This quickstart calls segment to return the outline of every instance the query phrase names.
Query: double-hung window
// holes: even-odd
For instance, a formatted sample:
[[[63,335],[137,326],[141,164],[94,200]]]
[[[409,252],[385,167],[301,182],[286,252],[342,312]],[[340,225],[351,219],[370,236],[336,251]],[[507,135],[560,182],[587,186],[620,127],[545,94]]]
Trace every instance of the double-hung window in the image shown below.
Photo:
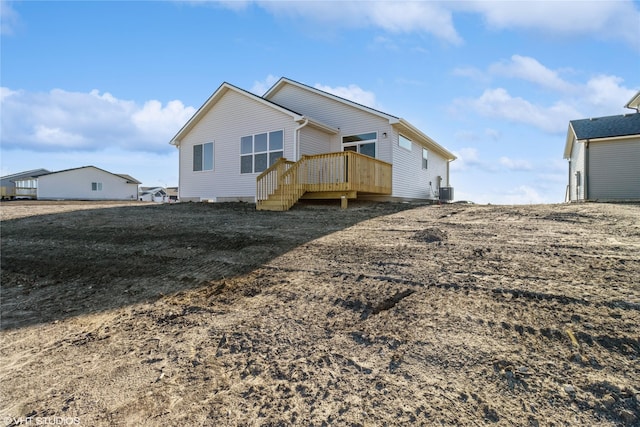
[[[211,142],[209,143],[193,145],[193,171],[200,171],[213,170],[214,160],[214,156],[213,143]]]
[[[422,167],[423,169],[427,169],[428,167],[428,150],[424,148],[423,147],[422,154]]]
[[[283,130],[246,136],[241,138],[241,151],[240,155],[241,165],[241,173],[258,173],[262,172],[275,163],[277,159],[283,157]]]

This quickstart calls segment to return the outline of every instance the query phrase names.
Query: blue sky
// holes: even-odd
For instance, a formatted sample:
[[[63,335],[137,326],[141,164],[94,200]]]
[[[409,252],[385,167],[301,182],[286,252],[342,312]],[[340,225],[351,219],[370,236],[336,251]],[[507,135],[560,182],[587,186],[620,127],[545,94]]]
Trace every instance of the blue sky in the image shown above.
[[[128,173],[147,185],[178,185],[178,155],[169,140],[224,80],[261,95],[281,76],[334,93],[406,119],[459,157],[450,167],[456,199],[495,204],[518,204],[563,202],[568,168],[562,157],[569,119],[630,113],[623,106],[640,88],[640,3],[635,1],[450,1],[442,2],[296,1],[108,1],[1,1],[1,88],[0,173],[4,175],[42,167],[52,170],[94,165],[116,173]]]

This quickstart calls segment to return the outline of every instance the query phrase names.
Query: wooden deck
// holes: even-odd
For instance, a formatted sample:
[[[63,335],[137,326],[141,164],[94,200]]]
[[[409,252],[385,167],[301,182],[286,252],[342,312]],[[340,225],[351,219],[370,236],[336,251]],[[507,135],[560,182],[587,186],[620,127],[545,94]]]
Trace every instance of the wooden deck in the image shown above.
[[[274,164],[257,177],[257,195],[256,206],[258,210],[266,210],[285,211],[289,209],[301,198],[310,199],[341,199],[345,208],[347,199],[357,198],[358,193],[365,194],[390,195],[392,187],[392,165],[374,158],[354,152],[347,151],[304,156],[297,162],[292,162],[282,157]]]

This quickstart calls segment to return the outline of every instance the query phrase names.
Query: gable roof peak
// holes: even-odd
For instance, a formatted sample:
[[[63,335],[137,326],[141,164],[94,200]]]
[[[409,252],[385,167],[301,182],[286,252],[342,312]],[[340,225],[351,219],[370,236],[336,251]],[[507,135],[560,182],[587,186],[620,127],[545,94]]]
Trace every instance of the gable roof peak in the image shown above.
[[[635,112],[640,112],[640,91],[639,91],[625,104],[625,108],[633,109],[637,111]]]
[[[392,122],[397,122],[400,118],[395,116],[365,105],[317,88],[294,80],[286,77],[281,77],[262,97],[266,99],[269,99],[277,93],[283,87],[288,84],[304,89],[338,101],[347,104],[349,104],[363,110],[368,111],[374,114],[385,118]]]
[[[290,116],[295,120],[301,120],[303,116],[298,113],[262,97],[225,81],[221,84],[174,136],[169,143],[177,147],[180,145],[180,141],[208,112],[228,91],[233,91],[248,98],[280,111]]]

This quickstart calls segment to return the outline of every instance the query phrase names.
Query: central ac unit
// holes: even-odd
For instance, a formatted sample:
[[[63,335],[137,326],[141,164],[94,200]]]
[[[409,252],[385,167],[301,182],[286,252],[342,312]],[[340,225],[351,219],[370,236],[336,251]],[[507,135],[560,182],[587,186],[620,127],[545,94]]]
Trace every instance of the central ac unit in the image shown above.
[[[453,187],[441,187],[439,190],[439,200],[442,201],[449,202],[453,200],[454,196],[454,191]]]

